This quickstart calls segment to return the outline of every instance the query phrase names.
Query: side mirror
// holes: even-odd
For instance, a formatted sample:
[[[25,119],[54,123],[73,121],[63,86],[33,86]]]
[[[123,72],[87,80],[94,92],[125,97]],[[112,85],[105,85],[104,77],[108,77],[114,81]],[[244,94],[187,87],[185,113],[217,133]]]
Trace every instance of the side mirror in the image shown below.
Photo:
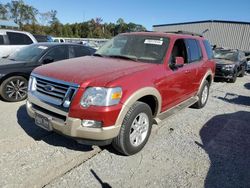
[[[178,67],[183,67],[184,65],[184,58],[182,57],[175,57],[175,66]]]
[[[54,60],[52,57],[48,57],[44,59],[43,59],[42,63],[45,64],[47,64],[55,61]]]

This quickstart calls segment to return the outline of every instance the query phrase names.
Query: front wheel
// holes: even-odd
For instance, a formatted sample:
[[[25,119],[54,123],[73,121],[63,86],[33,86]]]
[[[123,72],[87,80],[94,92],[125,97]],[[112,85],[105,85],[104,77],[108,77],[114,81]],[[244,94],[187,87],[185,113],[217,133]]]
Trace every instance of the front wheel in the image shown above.
[[[209,92],[210,86],[209,82],[206,80],[205,82],[204,80],[203,86],[202,84],[201,90],[198,94],[198,98],[199,98],[198,100],[192,107],[199,109],[204,107],[206,104],[209,96]]]
[[[246,67],[244,66],[243,65],[242,70],[239,76],[240,77],[244,77],[246,71]]]
[[[138,152],[144,147],[147,142],[151,132],[152,124],[152,112],[149,106],[146,104],[142,102],[137,101],[129,110],[124,119],[121,128],[119,135],[114,139],[112,144],[114,148],[118,150],[120,152],[125,155],[132,155]]]
[[[236,70],[232,78],[230,79],[229,80],[230,83],[235,83],[237,79],[238,72]]]
[[[2,97],[5,101],[12,102],[22,101],[22,100],[26,99],[27,95],[27,91],[28,83],[27,79],[21,76],[13,76],[3,81],[0,87],[0,93]]]

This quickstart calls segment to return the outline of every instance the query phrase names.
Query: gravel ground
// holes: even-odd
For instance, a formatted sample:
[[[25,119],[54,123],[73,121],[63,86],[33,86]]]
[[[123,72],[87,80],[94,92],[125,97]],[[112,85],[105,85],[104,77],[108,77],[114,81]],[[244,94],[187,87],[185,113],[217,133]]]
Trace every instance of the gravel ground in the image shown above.
[[[211,89],[210,97],[206,107],[200,110],[188,108],[167,119],[159,125],[154,127],[149,141],[143,150],[138,154],[127,157],[119,155],[110,147],[89,147],[77,144],[73,141],[53,133],[49,133],[35,126],[27,116],[23,102],[19,103],[8,103],[0,102],[2,131],[0,133],[0,187],[116,187],[250,187],[250,89],[250,74],[242,78],[238,78],[235,84],[219,82],[214,83]]]

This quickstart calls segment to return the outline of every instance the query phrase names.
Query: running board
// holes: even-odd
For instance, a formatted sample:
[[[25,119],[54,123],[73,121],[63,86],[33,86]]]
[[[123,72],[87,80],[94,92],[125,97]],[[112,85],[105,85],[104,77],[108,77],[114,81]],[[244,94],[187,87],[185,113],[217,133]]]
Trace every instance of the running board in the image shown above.
[[[194,97],[192,97],[185,101],[172,108],[167,110],[167,111],[161,113],[155,118],[154,119],[157,124],[164,120],[165,119],[175,114],[183,109],[184,109],[191,106],[191,105],[195,104],[198,100],[198,96]]]

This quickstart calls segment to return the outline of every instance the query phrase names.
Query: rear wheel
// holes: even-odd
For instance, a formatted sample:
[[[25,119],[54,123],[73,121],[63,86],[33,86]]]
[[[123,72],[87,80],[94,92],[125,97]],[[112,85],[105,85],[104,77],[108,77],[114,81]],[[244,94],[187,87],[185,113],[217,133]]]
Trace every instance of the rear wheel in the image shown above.
[[[209,92],[210,86],[208,81],[206,81],[208,80],[204,81],[203,86],[202,84],[201,90],[198,94],[198,99],[199,97],[198,101],[191,107],[199,109],[204,107],[206,104],[209,96]]]
[[[0,87],[0,93],[3,99],[9,102],[14,102],[21,101],[25,99],[26,99],[27,95],[27,91],[28,83],[27,79],[21,76],[13,76],[3,81]]]
[[[152,124],[152,112],[149,106],[146,104],[142,102],[137,101],[129,110],[124,119],[121,128],[119,135],[114,139],[112,144],[114,148],[118,150],[120,152],[125,155],[132,155],[138,152],[144,147],[147,142],[151,132]]]

